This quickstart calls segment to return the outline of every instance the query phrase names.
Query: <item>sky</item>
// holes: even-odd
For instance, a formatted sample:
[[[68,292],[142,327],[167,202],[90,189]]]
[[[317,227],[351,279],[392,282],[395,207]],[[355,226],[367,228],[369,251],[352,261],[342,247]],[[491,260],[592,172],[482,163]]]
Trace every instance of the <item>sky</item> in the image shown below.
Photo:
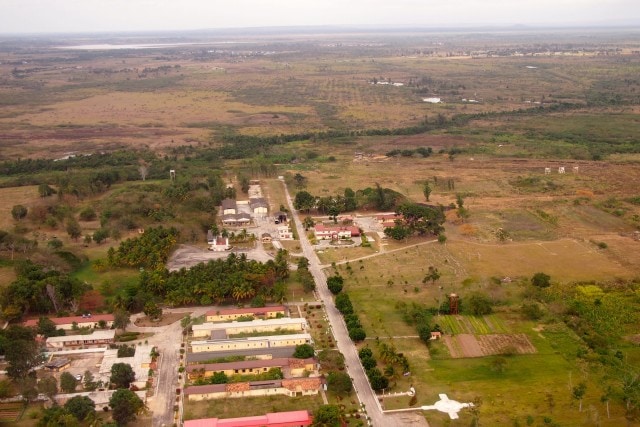
[[[350,25],[413,26],[438,28],[461,25],[467,26],[542,25],[562,26],[591,25],[640,25],[640,0],[224,0],[0,0],[0,33],[61,33],[74,32],[181,30],[283,26]]]

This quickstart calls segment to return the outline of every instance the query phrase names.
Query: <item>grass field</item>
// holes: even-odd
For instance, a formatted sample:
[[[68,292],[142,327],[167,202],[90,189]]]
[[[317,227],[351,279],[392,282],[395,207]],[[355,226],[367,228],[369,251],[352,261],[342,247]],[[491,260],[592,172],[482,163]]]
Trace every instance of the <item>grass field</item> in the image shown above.
[[[238,399],[223,399],[193,402],[185,399],[184,416],[185,420],[215,417],[218,418],[225,418],[242,417],[256,415],[262,415],[268,412],[277,412],[308,409],[311,412],[322,404],[322,400],[319,394],[318,396],[289,397],[279,396],[249,397]]]
[[[370,340],[365,341],[371,346],[377,337],[383,342],[392,343],[410,359],[412,376],[398,378],[392,391],[404,391],[412,385],[418,390],[418,405],[425,405],[434,403],[439,393],[445,392],[452,398],[462,401],[481,401],[479,416],[481,421],[490,425],[508,425],[518,418],[522,426],[529,415],[542,425],[544,416],[562,425],[576,425],[588,415],[579,413],[566,388],[571,374],[574,384],[581,380],[587,382],[588,390],[584,403],[585,407],[592,407],[602,416],[604,407],[599,403],[598,372],[586,373],[574,357],[580,344],[575,335],[562,324],[554,324],[536,333],[536,325],[522,320],[518,315],[507,310],[483,317],[465,316],[441,316],[433,320],[447,332],[457,334],[524,333],[537,350],[536,354],[508,356],[505,371],[495,372],[492,363],[496,356],[467,359],[451,359],[445,346],[438,342],[432,346],[433,354],[416,338],[386,338],[416,335],[415,327],[405,324],[397,307],[398,301],[423,303],[434,307],[447,293],[456,292],[463,296],[474,290],[482,290],[498,300],[509,301],[516,300],[522,286],[517,282],[494,284],[492,277],[527,276],[539,271],[568,280],[606,279],[611,276],[632,277],[633,269],[621,266],[606,253],[570,239],[547,242],[495,244],[480,244],[456,239],[445,244],[429,244],[412,247],[353,263],[350,274],[343,265],[337,267],[345,279],[345,286]],[[420,283],[429,265],[436,265],[443,277],[434,285]],[[408,398],[385,399],[385,407],[389,409],[407,407]],[[619,406],[609,421],[602,420],[603,425],[618,425],[622,414]],[[446,421],[437,414],[425,413],[426,418],[435,425],[447,425]],[[469,424],[473,415],[467,412],[461,419],[461,425]]]
[[[480,316],[450,315],[442,315],[434,318],[434,322],[439,324],[443,328],[443,332],[450,334],[479,334],[506,333],[510,332],[501,317],[495,314],[490,315]]]
[[[14,225],[16,223],[11,214],[12,207],[19,204],[26,206],[28,209],[38,203],[39,199],[37,188],[37,186],[26,186],[20,187],[0,188],[0,200],[6,201],[0,205],[0,230],[12,230]]]
[[[433,404],[438,398],[438,393],[447,393],[450,398],[463,402],[476,402],[479,406],[479,420],[484,425],[512,425],[516,418],[523,426],[528,416],[534,417],[535,425],[544,425],[543,417],[547,417],[562,425],[580,425],[595,412],[599,414],[602,425],[615,426],[624,423],[622,409],[611,406],[612,418],[607,420],[604,405],[599,401],[598,374],[585,372],[580,364],[574,361],[575,351],[579,345],[575,337],[567,328],[557,325],[551,330],[529,335],[539,353],[506,357],[506,367],[500,373],[492,368],[493,357],[467,359],[431,358],[426,348],[418,340],[396,339],[391,342],[410,359],[412,376],[398,379],[394,391],[406,391],[411,384],[417,389],[418,406]],[[571,380],[575,384],[580,381],[587,382],[587,391],[582,407],[593,409],[580,413],[567,388]],[[436,412],[424,412],[425,416],[432,426],[450,425],[446,418]],[[408,406],[408,397],[385,399],[385,409],[404,408]],[[458,425],[468,425],[473,417],[470,411],[463,411]],[[573,352],[572,357],[564,358]]]

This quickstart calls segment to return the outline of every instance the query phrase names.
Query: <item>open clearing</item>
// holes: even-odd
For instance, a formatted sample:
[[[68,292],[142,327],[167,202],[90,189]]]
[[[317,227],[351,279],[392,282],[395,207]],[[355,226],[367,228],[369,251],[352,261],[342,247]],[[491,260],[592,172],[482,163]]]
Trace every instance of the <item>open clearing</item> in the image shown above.
[[[449,335],[442,336],[452,358],[480,357],[507,353],[514,354],[523,354],[536,353],[535,349],[525,334],[492,334],[475,336],[470,334],[461,334],[453,336]]]

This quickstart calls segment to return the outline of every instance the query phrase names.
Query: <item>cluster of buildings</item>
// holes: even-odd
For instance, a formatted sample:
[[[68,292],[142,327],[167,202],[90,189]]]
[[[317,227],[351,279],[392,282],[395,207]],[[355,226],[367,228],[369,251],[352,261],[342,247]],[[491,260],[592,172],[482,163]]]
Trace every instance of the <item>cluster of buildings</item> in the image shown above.
[[[241,398],[257,396],[279,396],[283,398],[299,396],[317,395],[324,386],[323,380],[319,375],[319,364],[315,358],[302,359],[293,357],[296,346],[302,344],[312,344],[308,321],[303,318],[290,318],[285,306],[254,308],[236,308],[213,310],[205,314],[205,323],[192,326],[192,339],[189,344],[185,369],[186,377],[192,384],[185,387],[183,392],[185,403],[205,400],[227,398]],[[312,418],[308,411],[294,411],[267,414],[258,416],[227,419],[214,418],[185,421],[184,426],[190,427],[273,426],[311,426]],[[221,373],[236,379],[223,384],[207,384],[209,378]],[[265,380],[263,375],[274,369],[278,369],[282,374],[282,378]],[[217,360],[223,360],[217,363],[210,363]],[[254,380],[247,380],[254,376]]]
[[[125,363],[131,366],[135,374],[135,381],[131,383],[135,388],[142,390],[146,387],[149,376],[149,370],[157,368],[152,359],[153,346],[145,344],[135,346],[135,354],[130,357],[118,357],[118,348],[110,348],[115,342],[115,331],[113,327],[114,318],[112,314],[87,314],[80,316],[58,317],[48,318],[57,328],[65,331],[66,335],[54,336],[46,338],[40,338],[46,349],[47,360],[44,365],[44,369],[51,372],[59,372],[70,371],[79,381],[87,369],[92,372],[95,381],[100,381],[104,384],[109,384],[112,366],[116,363]],[[102,390],[57,395],[56,400],[60,405],[75,396],[86,396],[92,399],[97,406],[102,407],[107,405],[114,390]],[[24,326],[34,328],[38,326],[39,319],[31,319],[23,322]],[[85,358],[97,361],[89,367],[84,363]],[[145,401],[146,391],[139,391],[138,395]]]
[[[292,347],[303,344],[312,344],[311,336],[307,333],[308,325],[306,319],[294,319],[286,317],[277,318],[227,322],[220,323],[210,322],[192,326],[194,340],[190,344],[191,353],[239,350],[260,349],[265,349],[281,347]],[[244,316],[253,316],[249,314]]]
[[[314,226],[314,235],[317,240],[347,240],[353,237],[360,237],[360,229],[355,226],[327,226],[322,224],[318,224]]]
[[[50,337],[44,341],[47,351],[54,352],[89,349],[96,348],[105,348],[114,343],[115,335],[115,330],[109,329],[113,326],[114,318],[113,314],[100,314],[94,315],[89,314],[81,316],[55,317],[48,318],[56,327],[56,329],[61,329],[66,332],[79,331],[75,334]],[[40,319],[30,319],[22,323],[26,327],[36,328]],[[82,329],[83,331],[92,330],[91,333],[81,334]]]

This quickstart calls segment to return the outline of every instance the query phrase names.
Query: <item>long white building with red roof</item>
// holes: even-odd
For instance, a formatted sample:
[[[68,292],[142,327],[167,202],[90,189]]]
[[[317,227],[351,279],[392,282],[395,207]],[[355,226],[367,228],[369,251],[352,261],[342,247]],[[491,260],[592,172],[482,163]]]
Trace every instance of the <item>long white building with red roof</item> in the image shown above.
[[[246,316],[250,316],[262,318],[275,318],[279,316],[285,316],[287,312],[285,306],[268,306],[266,307],[231,308],[225,309],[210,310],[205,314],[207,322],[225,322],[237,320],[239,317]]]
[[[310,426],[313,420],[310,414],[306,409],[300,411],[296,411],[269,413],[259,416],[255,416],[236,418],[221,419],[217,418],[190,420],[184,422],[184,427],[299,427]]]
[[[79,328],[85,327],[94,328],[98,328],[101,321],[105,321],[106,327],[110,328],[113,324],[114,318],[114,314],[97,314],[93,315],[76,316],[64,317],[48,317],[55,324],[57,328],[67,330],[72,330],[75,326]],[[29,319],[22,324],[27,327],[37,327],[39,318],[34,319]]]

